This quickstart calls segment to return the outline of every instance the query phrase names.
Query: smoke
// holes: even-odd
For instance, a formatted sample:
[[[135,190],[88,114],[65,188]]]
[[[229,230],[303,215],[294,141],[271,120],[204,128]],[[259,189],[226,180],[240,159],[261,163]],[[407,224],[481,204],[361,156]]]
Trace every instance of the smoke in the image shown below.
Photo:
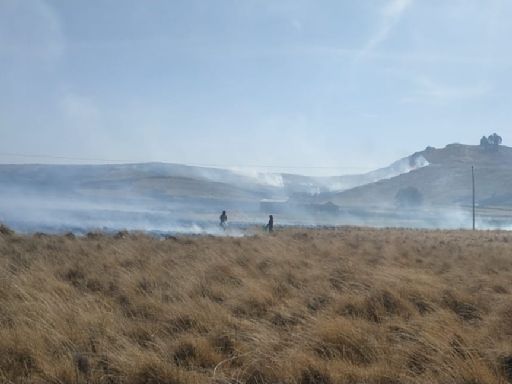
[[[256,183],[269,186],[281,188],[285,185],[282,175],[277,173],[263,172],[256,170],[252,169],[248,169],[232,168],[231,170],[236,174],[246,177],[253,180]]]
[[[378,227],[440,228],[445,229],[471,228],[471,211],[466,207],[436,207],[427,205],[415,208],[397,207],[388,202],[374,201],[371,206],[339,206],[331,202],[331,194],[324,183],[330,180],[288,175],[268,179],[260,174],[242,174],[223,170],[162,164],[137,164],[102,166],[38,166],[32,165],[0,166],[0,221],[19,232],[26,233],[40,232],[57,233],[72,232],[80,234],[98,230],[112,232],[121,230],[144,231],[158,235],[179,234],[207,234],[217,236],[243,236],[250,227],[259,231],[266,224],[269,214],[274,214],[275,226],[331,226],[354,225]],[[352,182],[363,182],[369,178],[389,176],[427,166],[428,162],[420,155],[398,161],[389,167],[361,176]],[[481,211],[476,222],[479,228],[510,228],[506,217],[499,219],[486,215]],[[224,209],[228,214],[228,230],[219,226],[219,215]],[[308,193],[315,188],[316,194]]]
[[[424,156],[417,154],[399,160],[391,164],[390,166],[378,169],[377,170],[360,175],[353,175],[336,177],[322,178],[318,179],[319,184],[325,189],[330,192],[339,192],[362,185],[398,176],[402,174],[410,172],[429,165],[429,163]]]
[[[73,232],[77,234],[84,234],[90,231],[114,232],[122,230],[143,231],[157,235],[188,234],[198,234],[220,236],[243,236],[250,227],[260,228],[267,222],[269,213],[275,215],[275,226],[300,226],[305,227],[353,225],[358,226],[423,228],[432,229],[452,229],[471,228],[471,210],[461,208],[445,209],[427,207],[419,209],[397,209],[393,207],[371,207],[367,209],[355,209],[331,208],[314,204],[295,204],[288,201],[280,202],[281,206],[275,206],[269,209],[254,206],[240,207],[227,211],[229,227],[225,230],[219,224],[220,205],[210,202],[199,208],[191,209],[193,203],[179,202],[165,206],[146,201],[136,201],[117,203],[110,201],[79,201],[75,199],[65,200],[61,198],[36,198],[22,195],[18,191],[16,199],[0,194],[0,220],[18,232],[27,233],[41,232],[54,233]],[[510,229],[505,222],[499,222],[492,218],[478,217],[477,227],[481,229]]]
[[[62,233],[71,231],[77,234],[84,234],[91,231],[116,232],[121,230],[142,231],[159,235],[172,234],[204,234],[220,236],[243,236],[242,231],[235,227],[225,230],[218,225],[213,215],[208,215],[206,210],[190,211],[187,203],[171,202],[165,206],[154,202],[135,198],[129,199],[125,198],[117,201],[102,199],[93,200],[89,198],[82,199],[66,196],[50,196],[46,194],[38,196],[19,189],[9,189],[0,191],[0,222],[4,223],[18,232],[25,233],[43,232],[52,233]]]

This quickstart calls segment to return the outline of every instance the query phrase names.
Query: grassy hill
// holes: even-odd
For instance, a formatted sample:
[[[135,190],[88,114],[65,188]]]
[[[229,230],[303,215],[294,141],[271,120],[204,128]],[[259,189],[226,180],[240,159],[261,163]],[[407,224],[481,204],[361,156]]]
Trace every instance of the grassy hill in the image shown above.
[[[471,173],[471,167],[475,166],[475,171],[477,194],[477,202],[481,205],[494,206],[492,205],[512,206],[512,147],[501,146],[495,151],[485,150],[479,146],[452,144],[440,149],[429,148],[410,157],[422,156],[429,162],[428,166],[416,169],[392,178],[382,180],[329,196],[325,196],[323,200],[329,200],[339,205],[382,206],[394,206],[396,193],[402,188],[411,187],[417,188],[423,196],[425,205],[450,205],[470,205],[472,200]]]
[[[90,165],[0,165],[0,177],[1,189],[14,189],[21,193],[34,193],[69,196],[77,198],[84,198],[90,196],[94,198],[111,197],[121,199],[128,196],[139,197],[192,197],[203,197],[217,199],[229,198],[239,200],[253,200],[271,195],[276,192],[273,187],[253,179],[236,174],[227,170],[171,164],[157,163],[143,163],[142,164]]]

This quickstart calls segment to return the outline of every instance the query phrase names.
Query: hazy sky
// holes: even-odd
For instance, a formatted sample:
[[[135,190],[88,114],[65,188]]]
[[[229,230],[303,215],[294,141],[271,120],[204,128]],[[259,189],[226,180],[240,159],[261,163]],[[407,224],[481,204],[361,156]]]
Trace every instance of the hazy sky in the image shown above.
[[[161,161],[195,164],[339,167],[320,169],[286,169],[295,172],[334,174],[364,171],[384,165],[429,145],[441,147],[450,142],[477,143],[481,136],[495,131],[503,136],[505,145],[512,142],[512,0],[103,0],[0,0],[0,162],[89,162],[81,158],[130,161]],[[65,159],[20,157],[13,154],[61,156]]]

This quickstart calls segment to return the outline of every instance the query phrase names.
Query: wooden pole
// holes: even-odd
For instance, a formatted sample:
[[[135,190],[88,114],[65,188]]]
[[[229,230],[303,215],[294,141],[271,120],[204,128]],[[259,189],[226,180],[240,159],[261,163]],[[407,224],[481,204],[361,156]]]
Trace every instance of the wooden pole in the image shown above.
[[[472,166],[472,226],[473,232],[475,229],[475,181],[474,170],[474,166]]]

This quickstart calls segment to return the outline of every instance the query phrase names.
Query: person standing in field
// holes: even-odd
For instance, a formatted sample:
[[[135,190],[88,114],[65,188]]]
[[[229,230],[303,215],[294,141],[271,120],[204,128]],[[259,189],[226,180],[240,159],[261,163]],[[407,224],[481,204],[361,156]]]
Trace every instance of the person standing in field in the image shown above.
[[[268,230],[268,232],[273,232],[273,215],[269,215],[269,221],[267,225],[265,227],[266,230]]]
[[[220,220],[220,226],[224,229],[226,229],[227,223],[227,215],[225,210],[223,210],[222,213],[219,218]]]

